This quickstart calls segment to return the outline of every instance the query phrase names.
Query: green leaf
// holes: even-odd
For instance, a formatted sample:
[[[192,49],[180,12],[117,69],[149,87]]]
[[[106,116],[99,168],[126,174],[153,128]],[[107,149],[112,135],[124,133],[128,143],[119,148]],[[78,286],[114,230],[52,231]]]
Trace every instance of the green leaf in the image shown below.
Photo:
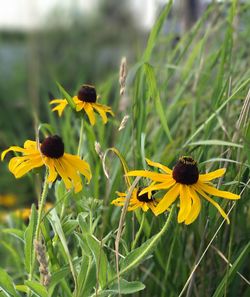
[[[63,231],[60,220],[57,214],[55,209],[52,209],[49,214],[48,217],[48,218],[55,233],[59,237],[69,264],[72,274],[75,284],[77,286],[76,273],[71,257],[68,247],[64,232]]]
[[[189,142],[189,146],[194,146],[205,145],[209,145],[224,146],[228,146],[242,148],[243,146],[239,144],[231,142],[219,140],[200,140],[202,141],[198,141],[190,143]]]
[[[67,101],[73,110],[75,110],[75,104],[72,98],[61,85],[57,82],[56,83],[60,91]]]
[[[167,4],[159,17],[156,22],[152,29],[148,40],[146,49],[143,56],[143,60],[146,62],[149,61],[150,58],[157,39],[161,30],[168,15],[172,6],[172,0],[170,0],[168,4]]]
[[[157,85],[156,80],[156,79],[153,67],[149,64],[147,63],[145,63],[144,68],[145,66],[145,70],[147,81],[147,82],[149,89],[150,96],[154,99],[157,113],[158,113],[162,126],[170,142],[172,142],[172,138],[170,132],[166,116],[161,101],[160,96]]]
[[[35,281],[25,281],[25,286],[26,284],[37,297],[48,297],[48,293],[46,288],[41,284]]]
[[[111,294],[124,294],[124,295],[128,294],[132,294],[142,290],[145,289],[145,285],[142,283],[138,281],[135,281],[129,282],[124,279],[120,279],[120,283],[118,287],[118,283],[113,284],[109,289],[98,293],[98,296],[102,297],[107,296]]]
[[[120,271],[120,275],[126,273],[140,264],[149,254],[153,252],[157,244],[162,236],[168,229],[173,216],[173,215],[174,205],[170,210],[168,218],[165,223],[162,229],[155,235],[149,239],[145,242],[139,247],[130,252],[125,258],[121,260],[120,264],[121,268]]]
[[[77,297],[89,297],[91,292],[96,284],[96,268],[92,257],[83,257],[80,270],[79,272],[77,282],[78,280],[78,293]]]
[[[16,238],[22,241],[23,243],[24,239],[24,231],[18,229],[12,228],[5,228],[1,230],[2,233],[3,231],[3,233],[11,235]]]
[[[7,296],[16,297],[20,297],[20,296],[17,292],[14,285],[13,281],[6,271],[1,268],[0,269],[0,288],[6,295]]]
[[[27,272],[30,273],[32,268],[32,263],[34,254],[34,250],[33,245],[34,238],[37,222],[37,211],[35,205],[33,204],[31,208],[31,214],[29,224],[26,230],[24,235],[25,245],[24,249],[25,259],[25,264]]]
[[[228,273],[226,273],[219,285],[218,285],[216,290],[212,297],[218,297],[223,296],[224,292],[225,285],[229,286],[230,283],[233,279],[235,275],[240,268],[243,263],[244,259],[249,255],[250,249],[250,242],[249,242],[242,251],[232,266],[229,270]]]
[[[95,261],[97,274],[97,277],[101,287],[103,287],[112,276],[106,254],[104,253],[103,248],[100,243],[96,240],[90,235],[86,233],[86,237],[88,245],[93,255]]]

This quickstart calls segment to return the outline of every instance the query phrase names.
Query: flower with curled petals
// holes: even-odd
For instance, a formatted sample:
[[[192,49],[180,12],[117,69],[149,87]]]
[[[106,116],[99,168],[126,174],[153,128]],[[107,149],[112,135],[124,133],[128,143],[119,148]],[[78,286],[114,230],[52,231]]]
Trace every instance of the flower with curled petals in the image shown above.
[[[86,84],[82,86],[78,92],[78,95],[72,98],[75,105],[75,111],[78,112],[85,112],[87,115],[89,119],[91,125],[94,126],[96,122],[95,113],[95,111],[98,112],[102,119],[104,124],[106,124],[108,120],[107,115],[107,113],[109,113],[113,116],[115,115],[114,114],[109,106],[104,105],[96,102],[98,97],[96,93],[96,90],[94,86],[88,85],[87,86]],[[68,101],[65,99],[54,99],[49,103],[52,104],[58,104],[51,110],[53,111],[57,111],[59,116],[61,116],[64,110],[68,104]]]
[[[133,211],[140,208],[145,212],[151,209],[151,211],[155,214],[156,207],[157,203],[155,199],[151,197],[151,194],[147,193],[146,193],[142,195],[138,195],[141,189],[139,188],[135,188],[132,193],[128,206],[128,211]],[[110,203],[117,206],[123,206],[125,203],[127,194],[122,192],[115,192],[118,194],[118,198],[115,199]]]
[[[159,215],[169,208],[176,200],[179,196],[180,204],[179,202],[178,223],[191,224],[198,216],[201,210],[201,202],[200,197],[204,198],[217,208],[217,209],[223,217],[229,224],[229,219],[227,215],[217,202],[214,201],[208,194],[215,196],[232,200],[236,200],[240,198],[240,196],[230,192],[218,190],[211,183],[212,180],[220,177],[226,172],[225,168],[220,169],[206,174],[199,174],[197,164],[192,157],[186,156],[181,156],[173,169],[173,170],[159,163],[153,162],[147,159],[146,160],[150,166],[154,166],[163,171],[163,174],[145,170],[139,170],[131,171],[126,174],[129,176],[136,176],[147,177],[153,181],[150,185],[142,190],[139,194],[139,196],[149,192],[160,190],[168,190],[158,204],[155,211],[156,215]]]
[[[51,183],[55,181],[58,175],[61,177],[65,185],[66,189],[74,188],[75,193],[76,193],[82,190],[82,182],[80,174],[84,175],[89,182],[91,178],[91,173],[89,164],[85,161],[80,159],[80,157],[76,155],[72,155],[64,152],[64,144],[62,140],[59,136],[56,135],[47,137],[40,145],[36,141],[26,140],[23,147],[13,146],[2,152],[1,157],[2,161],[4,159],[6,154],[10,151],[18,152],[22,153],[22,156],[17,156],[10,159],[8,167],[11,173],[17,178],[21,177],[31,170],[45,165],[48,169],[48,182]]]

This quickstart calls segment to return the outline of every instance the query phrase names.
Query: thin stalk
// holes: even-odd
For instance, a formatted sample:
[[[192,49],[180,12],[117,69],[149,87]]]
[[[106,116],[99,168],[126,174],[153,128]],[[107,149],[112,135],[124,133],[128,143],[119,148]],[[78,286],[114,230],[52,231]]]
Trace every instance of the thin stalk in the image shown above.
[[[143,229],[144,222],[145,218],[145,212],[143,212],[142,218],[140,223],[140,227],[137,233],[136,234],[136,235],[131,247],[131,250],[135,250],[134,249],[138,241],[140,236]]]
[[[83,140],[84,123],[83,117],[81,120],[81,124],[79,137],[79,141],[77,153],[81,158],[81,151]]]
[[[33,242],[39,240],[40,231],[40,227],[42,220],[43,217],[42,216],[45,203],[48,191],[48,186],[49,188],[48,181],[48,170],[46,169],[45,177],[44,180],[42,193],[38,202],[38,216],[36,228]],[[35,251],[33,254],[30,272],[29,276],[29,280],[32,280],[33,278],[35,263]]]

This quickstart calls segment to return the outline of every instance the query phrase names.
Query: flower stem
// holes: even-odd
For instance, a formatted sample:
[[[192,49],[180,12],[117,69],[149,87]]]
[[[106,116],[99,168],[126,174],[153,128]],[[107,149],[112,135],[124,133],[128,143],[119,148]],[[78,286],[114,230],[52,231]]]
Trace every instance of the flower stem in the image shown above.
[[[38,217],[35,232],[33,243],[34,242],[39,240],[40,231],[40,227],[42,220],[42,216],[45,203],[48,191],[48,169],[46,169],[45,177],[44,180],[42,193],[39,200],[38,205]],[[32,260],[30,269],[29,280],[32,280],[33,278],[34,271],[35,265],[35,251],[33,251]]]
[[[79,141],[77,153],[81,158],[81,151],[83,140],[83,135],[84,125],[84,121],[85,120],[81,119],[81,124],[79,137]]]
[[[144,219],[145,221],[145,212],[143,212],[142,218],[140,223],[140,227],[137,233],[136,234],[136,235],[131,247],[131,250],[135,250],[134,249],[138,241],[140,236],[143,229]]]

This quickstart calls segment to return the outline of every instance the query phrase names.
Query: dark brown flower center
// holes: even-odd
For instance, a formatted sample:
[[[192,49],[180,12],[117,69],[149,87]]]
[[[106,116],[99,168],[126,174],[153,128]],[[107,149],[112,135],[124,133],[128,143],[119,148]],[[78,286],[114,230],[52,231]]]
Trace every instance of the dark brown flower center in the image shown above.
[[[189,185],[195,184],[198,180],[199,176],[199,173],[196,161],[191,157],[185,156],[181,157],[180,156],[179,160],[175,166],[173,170],[173,177],[176,181],[177,182],[182,184]]]
[[[84,102],[88,102],[95,103],[97,99],[97,97],[95,87],[88,85],[83,85],[79,91],[78,92],[78,99]]]
[[[46,138],[45,139],[42,143],[40,148],[42,153],[46,156],[51,158],[55,158],[57,159],[63,156],[64,152],[64,144],[62,140],[59,136],[55,135],[54,136],[50,136]]]
[[[148,196],[149,193],[148,192],[143,194],[144,195],[139,195],[140,191],[141,191],[144,189],[140,187],[137,194],[137,199],[141,202],[151,202],[153,201],[153,197],[150,199]],[[154,192],[153,190],[152,195]]]

